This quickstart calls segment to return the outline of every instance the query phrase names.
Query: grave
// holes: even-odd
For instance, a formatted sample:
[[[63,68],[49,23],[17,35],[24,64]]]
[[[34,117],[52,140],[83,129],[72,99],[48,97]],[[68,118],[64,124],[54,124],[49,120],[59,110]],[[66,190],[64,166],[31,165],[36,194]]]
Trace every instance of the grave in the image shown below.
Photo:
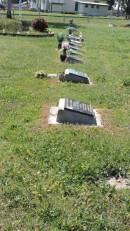
[[[74,35],[68,35],[68,39],[70,40],[81,41],[81,37]]]
[[[90,105],[88,105],[85,103],[67,98],[61,98],[59,101],[58,107],[53,107],[50,109],[50,113],[48,121],[48,124],[76,124],[92,126],[97,126],[102,127],[102,124],[100,116],[96,111],[97,110],[93,109]]]
[[[80,55],[81,57],[81,53],[76,50],[70,49],[68,49],[68,54],[71,55]]]
[[[77,45],[77,46],[81,46],[82,43],[80,41],[72,40],[71,38],[70,43]]]
[[[72,55],[67,55],[67,57],[66,61],[73,64],[74,63],[84,63],[84,61],[80,58],[76,56]]]
[[[69,49],[76,50],[80,50],[80,47],[74,46],[69,44]]]
[[[77,31],[77,29],[72,25],[68,27],[68,29],[69,35]]]
[[[75,44],[77,43],[71,41],[70,40],[69,45],[75,47],[80,48],[82,46],[79,44]]]
[[[77,71],[73,69],[66,69],[64,73],[60,74],[59,77],[60,81],[70,81],[75,83],[79,83],[90,84],[90,80],[89,78],[85,73]]]

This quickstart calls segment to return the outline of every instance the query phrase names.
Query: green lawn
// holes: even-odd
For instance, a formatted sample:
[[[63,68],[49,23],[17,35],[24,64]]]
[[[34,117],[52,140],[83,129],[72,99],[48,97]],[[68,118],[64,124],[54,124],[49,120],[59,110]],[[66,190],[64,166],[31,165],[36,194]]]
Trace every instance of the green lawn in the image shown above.
[[[34,73],[39,70],[43,70],[49,73],[55,73],[62,72],[67,67],[71,67],[71,65],[61,63],[58,56],[56,36],[52,38],[4,37],[0,36],[0,163],[1,174],[0,221],[1,226],[0,230],[5,231],[119,231],[126,231],[130,230],[130,189],[119,190],[115,190],[104,183],[107,176],[116,176],[120,175],[128,177],[130,173],[130,87],[123,86],[123,81],[130,78],[130,29],[120,26],[128,23],[127,21],[118,19],[88,19],[84,18],[80,19],[76,18],[75,22],[83,33],[85,40],[83,48],[83,56],[86,64],[74,64],[73,67],[86,72],[90,77],[94,84],[90,86],[80,84],[64,83],[60,83],[56,80],[39,80],[34,77]],[[58,101],[60,97],[68,97],[90,103],[101,112],[104,128],[85,128],[85,127],[65,125],[61,126],[47,126],[46,120],[49,107],[57,105]],[[62,31],[67,34],[66,24],[70,20],[62,18],[50,17],[47,14],[46,19],[50,22],[50,26],[54,32]],[[115,27],[108,27],[109,23],[113,23]]]

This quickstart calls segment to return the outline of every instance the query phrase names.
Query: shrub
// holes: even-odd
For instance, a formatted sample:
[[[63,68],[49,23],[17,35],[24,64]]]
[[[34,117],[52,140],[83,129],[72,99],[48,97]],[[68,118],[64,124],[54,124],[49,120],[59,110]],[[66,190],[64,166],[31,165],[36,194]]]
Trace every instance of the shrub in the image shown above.
[[[42,18],[37,18],[32,21],[32,25],[33,29],[40,32],[44,32],[48,27],[48,23]]]
[[[130,79],[126,79],[128,80],[124,80],[123,85],[124,86],[130,86]]]

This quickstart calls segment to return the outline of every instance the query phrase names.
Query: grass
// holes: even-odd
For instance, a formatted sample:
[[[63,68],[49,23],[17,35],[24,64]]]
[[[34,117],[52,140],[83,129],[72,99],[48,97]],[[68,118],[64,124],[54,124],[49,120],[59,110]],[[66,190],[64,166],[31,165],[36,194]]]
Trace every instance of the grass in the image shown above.
[[[43,70],[48,73],[55,73],[60,72],[71,65],[60,63],[58,56],[56,38],[44,38],[0,37],[0,51],[1,55],[0,62],[0,136],[1,188],[0,217],[1,229],[8,231],[12,230],[57,231],[102,231],[106,230],[113,231],[126,231],[130,230],[130,193],[128,189],[117,191],[105,184],[106,177],[120,175],[128,177],[130,172],[130,92],[129,86],[124,85],[124,81],[129,79],[130,68],[129,59],[129,38],[130,32],[128,28],[119,27],[128,21],[118,20],[111,21],[118,26],[111,28],[108,26],[110,19],[85,19],[83,18],[74,20],[83,33],[85,40],[83,48],[83,54],[86,64],[73,65],[74,68],[87,72],[94,84],[92,87],[68,83],[60,83],[54,80],[39,80],[34,77],[34,73],[39,70]],[[90,103],[100,110],[104,124],[103,129],[64,125],[59,127],[49,127],[44,125],[47,114],[47,108],[51,105],[53,106],[57,104],[60,97],[68,97]],[[60,31],[67,32],[66,25],[61,19],[47,16],[50,26],[56,33]],[[66,19],[65,23],[70,19]]]

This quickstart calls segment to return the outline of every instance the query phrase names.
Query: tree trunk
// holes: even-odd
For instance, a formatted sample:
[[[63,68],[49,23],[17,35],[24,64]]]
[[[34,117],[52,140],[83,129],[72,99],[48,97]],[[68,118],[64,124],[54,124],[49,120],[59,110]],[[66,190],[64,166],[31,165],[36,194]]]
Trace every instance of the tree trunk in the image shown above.
[[[11,9],[11,0],[8,0],[7,5],[7,18],[11,18],[10,19],[12,18]]]
[[[121,15],[120,14],[120,0],[118,2],[118,3],[117,16]]]

